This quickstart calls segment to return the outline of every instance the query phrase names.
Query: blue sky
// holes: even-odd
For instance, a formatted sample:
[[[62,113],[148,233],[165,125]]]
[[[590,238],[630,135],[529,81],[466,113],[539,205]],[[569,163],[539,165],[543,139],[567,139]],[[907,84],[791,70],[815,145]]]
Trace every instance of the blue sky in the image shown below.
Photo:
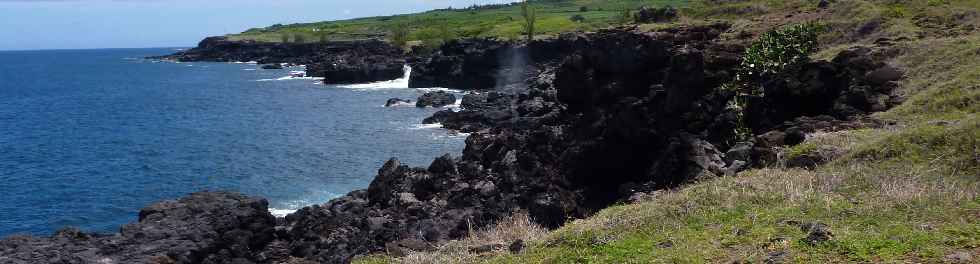
[[[69,49],[162,47],[184,47],[196,45],[198,41],[207,36],[241,32],[249,28],[266,26],[278,23],[308,22],[418,12],[436,8],[461,7],[477,4],[512,2],[505,0],[0,0],[0,50]]]

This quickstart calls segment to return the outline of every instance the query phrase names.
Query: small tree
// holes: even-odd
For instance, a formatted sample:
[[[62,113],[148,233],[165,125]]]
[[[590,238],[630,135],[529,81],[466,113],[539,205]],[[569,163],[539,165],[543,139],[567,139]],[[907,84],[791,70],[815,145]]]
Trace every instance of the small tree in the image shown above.
[[[288,34],[282,33],[284,34],[280,34],[280,39],[282,43],[289,43],[290,39],[290,36]]]
[[[529,0],[524,0],[521,5],[521,14],[525,21],[523,27],[526,38],[528,42],[532,42],[535,34],[536,12],[533,6],[530,5]]]

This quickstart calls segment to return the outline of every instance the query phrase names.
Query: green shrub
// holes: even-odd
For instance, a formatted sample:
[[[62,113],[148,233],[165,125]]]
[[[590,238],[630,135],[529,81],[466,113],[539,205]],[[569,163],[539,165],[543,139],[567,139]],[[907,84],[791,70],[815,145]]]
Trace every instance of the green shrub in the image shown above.
[[[765,97],[764,92],[759,83],[764,77],[782,74],[789,70],[794,69],[810,61],[810,55],[816,51],[818,46],[817,40],[819,33],[823,30],[821,26],[811,23],[805,23],[791,26],[778,30],[773,30],[764,34],[745,51],[742,62],[736,73],[736,80],[732,83],[723,86],[722,89],[736,92],[727,106],[736,113],[737,122],[735,130],[735,141],[742,141],[751,138],[751,131],[745,121],[745,110],[747,106],[748,97],[753,96]]]
[[[788,69],[795,68],[810,61],[810,55],[816,51],[818,46],[817,38],[823,27],[813,23],[807,23],[790,26],[780,30],[774,30],[764,34],[745,51],[741,65],[735,80],[742,86],[742,92],[754,95],[761,95],[761,90],[749,88],[758,86],[752,84],[767,75],[774,75],[782,73]]]
[[[535,25],[537,17],[535,8],[530,5],[529,1],[526,0],[521,3],[521,14],[525,21],[524,22],[523,27],[524,33],[528,42],[532,41],[535,34]]]

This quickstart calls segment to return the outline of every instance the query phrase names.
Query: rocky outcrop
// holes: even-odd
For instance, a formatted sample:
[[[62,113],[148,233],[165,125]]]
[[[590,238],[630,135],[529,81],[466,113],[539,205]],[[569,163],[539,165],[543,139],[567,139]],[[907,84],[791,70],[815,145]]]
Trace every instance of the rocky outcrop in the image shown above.
[[[448,128],[472,132],[460,157],[448,155],[437,158],[426,168],[411,168],[393,158],[385,163],[367,189],[353,192],[323,204],[303,208],[274,226],[263,201],[225,193],[205,193],[148,207],[141,212],[140,222],[126,227],[116,236],[94,236],[68,230],[50,238],[15,237],[0,242],[0,260],[16,263],[82,262],[106,257],[128,263],[140,263],[148,257],[167,263],[278,263],[297,260],[325,263],[347,263],[353,256],[375,252],[403,253],[412,250],[431,250],[439,243],[466,235],[472,227],[482,227],[517,211],[526,212],[541,225],[556,228],[569,219],[584,217],[614,203],[687,183],[733,173],[775,159],[772,148],[802,142],[810,131],[843,127],[859,122],[855,115],[876,109],[872,99],[888,93],[900,71],[888,69],[873,49],[865,53],[861,48],[845,51],[832,62],[818,61],[762,82],[767,96],[749,102],[751,126],[759,135],[753,141],[732,142],[737,115],[727,105],[733,94],[718,87],[732,79],[742,44],[717,40],[728,25],[722,24],[672,28],[654,32],[639,32],[631,28],[610,29],[588,34],[567,34],[554,40],[507,47],[487,42],[488,50],[472,49],[460,43],[451,43],[430,60],[418,62],[424,74],[421,80],[437,80],[431,76],[465,76],[488,65],[503,50],[529,50],[532,66],[522,70],[521,81],[497,87],[499,91],[471,93],[463,97],[462,111],[439,111],[425,122],[441,122]],[[832,236],[827,229],[808,228],[815,241],[825,241]],[[469,81],[488,79],[492,76],[478,74]],[[507,72],[507,67],[497,63],[496,72]]]
[[[445,44],[435,53],[412,64],[413,73],[409,81],[409,87],[414,88],[443,87],[466,90],[483,89],[491,89],[497,86],[498,69],[510,59],[517,54],[510,43],[489,39],[465,39],[463,40],[453,40]]]
[[[275,237],[275,219],[267,210],[267,203],[264,199],[250,198],[239,194],[202,192],[192,194],[179,200],[159,202],[142,209],[139,214],[139,221],[122,227],[119,233],[110,235],[88,234],[72,229],[61,230],[51,237],[43,238],[24,236],[18,236],[0,240],[0,263],[208,263],[251,263],[260,262],[267,258],[265,248]]]
[[[222,37],[209,37],[200,42],[196,48],[170,55],[151,58],[184,61],[215,61],[220,62],[253,61],[263,64],[291,63],[299,65],[306,65],[308,74],[314,77],[324,77],[325,84],[340,84],[359,83],[392,80],[402,77],[404,73],[405,59],[401,49],[379,40],[341,41],[309,43],[273,43],[250,41],[235,41]]]
[[[390,107],[405,104],[410,104],[413,102],[410,100],[405,100],[398,98],[391,98],[386,101],[385,107]]]
[[[843,51],[831,61],[817,61],[802,66],[799,70],[776,76],[770,76],[761,82],[766,98],[750,98],[747,118],[751,126],[760,134],[785,122],[801,116],[831,116],[836,119],[843,120],[873,112],[884,111],[902,102],[902,97],[894,92],[898,81],[904,74],[893,66],[885,63],[885,59],[896,52],[893,48],[885,46],[864,47],[860,46]]]
[[[456,100],[456,96],[454,94],[443,91],[437,91],[433,92],[428,92],[419,97],[416,103],[416,107],[442,107],[451,105],[455,104]]]
[[[355,192],[329,203],[301,210],[285,219],[292,238],[291,247],[298,257],[324,262],[341,262],[358,253],[385,250],[392,253],[407,249],[426,249],[439,242],[465,235],[469,225],[482,226],[517,210],[526,211],[539,223],[551,227],[560,226],[566,219],[581,217],[638,192],[663,188],[723,174],[725,165],[720,149],[705,131],[712,127],[730,127],[731,121],[715,118],[723,115],[725,100],[714,100],[706,77],[725,73],[709,72],[703,51],[644,34],[615,30],[580,36],[584,45],[556,69],[540,71],[531,83],[518,93],[473,93],[464,97],[461,115],[435,115],[445,126],[451,124],[483,128],[469,136],[463,155],[457,158],[446,156],[438,158],[427,168],[410,168],[393,159],[386,163],[368,189]],[[635,76],[661,76],[637,81]]]
[[[364,83],[398,79],[404,76],[405,61],[401,59],[395,59],[390,56],[380,55],[348,55],[346,56],[337,56],[330,58],[323,62],[307,65],[307,72],[315,77],[323,77],[326,84],[341,84]]]

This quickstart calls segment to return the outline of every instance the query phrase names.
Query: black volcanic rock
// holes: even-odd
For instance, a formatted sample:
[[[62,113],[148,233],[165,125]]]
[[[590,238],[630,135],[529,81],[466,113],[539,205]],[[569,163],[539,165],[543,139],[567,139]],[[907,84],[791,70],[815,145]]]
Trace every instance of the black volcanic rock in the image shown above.
[[[412,102],[411,100],[405,100],[398,98],[391,98],[386,101],[385,107],[390,107],[395,106],[401,104],[408,104]]]
[[[281,64],[277,63],[272,63],[274,64],[266,64],[261,66],[262,69],[281,69],[283,68]]]
[[[456,96],[454,94],[443,91],[436,91],[434,92],[428,92],[419,97],[416,103],[416,107],[441,107],[455,104],[456,100]]]
[[[392,57],[375,55],[365,57],[357,56],[353,56],[321,63],[316,63],[307,66],[307,72],[316,77],[324,77],[324,83],[331,84],[342,84],[365,83],[398,79],[404,76],[404,68],[405,64],[403,59],[393,59]]]
[[[550,228],[561,226],[567,219],[584,217],[612,204],[647,193],[734,172],[752,164],[767,164],[778,159],[772,148],[802,140],[808,132],[851,126],[848,120],[881,106],[874,101],[890,95],[896,73],[886,68],[878,49],[854,48],[841,53],[833,62],[817,61],[762,81],[767,96],[749,101],[749,121],[754,131],[772,131],[756,138],[754,143],[731,146],[736,120],[734,111],[727,106],[732,94],[718,87],[731,79],[743,44],[718,40],[728,24],[674,27],[654,32],[638,32],[631,28],[619,28],[584,34],[573,34],[516,47],[497,43],[469,44],[451,43],[431,58],[413,62],[423,73],[419,80],[439,80],[473,75],[459,84],[497,78],[510,67],[492,60],[503,50],[529,49],[528,66],[519,82],[482,86],[501,90],[467,95],[462,102],[463,111],[439,111],[426,122],[443,122],[447,128],[471,131],[461,157],[440,156],[426,168],[412,168],[393,158],[385,163],[367,189],[354,191],[329,202],[304,208],[278,221],[269,215],[264,201],[227,193],[201,193],[176,201],[159,203],[141,211],[140,222],[124,227],[119,235],[101,236],[66,230],[48,238],[14,237],[0,241],[0,263],[84,263],[105,258],[122,263],[279,263],[298,260],[319,263],[348,263],[354,256],[379,252],[399,254],[420,250],[432,250],[438,243],[467,236],[471,227],[484,227],[515,212],[527,212],[537,223]]]
[[[273,43],[250,41],[233,41],[223,37],[209,37],[200,42],[198,47],[171,55],[152,58],[182,61],[215,61],[219,62],[252,61],[265,64],[290,63],[307,66],[308,75],[315,77],[325,77],[324,84],[343,84],[372,82],[398,79],[404,75],[405,57],[401,49],[380,40],[341,41],[308,43]]]
[[[263,199],[250,198],[239,194],[202,192],[193,194],[175,201],[164,201],[149,206],[140,210],[139,221],[122,227],[120,233],[111,235],[90,235],[71,229],[61,230],[51,237],[43,238],[24,236],[11,237],[0,241],[0,263],[241,263],[245,261],[254,261],[259,258],[258,253],[274,239],[275,218],[267,211],[267,202]]]

